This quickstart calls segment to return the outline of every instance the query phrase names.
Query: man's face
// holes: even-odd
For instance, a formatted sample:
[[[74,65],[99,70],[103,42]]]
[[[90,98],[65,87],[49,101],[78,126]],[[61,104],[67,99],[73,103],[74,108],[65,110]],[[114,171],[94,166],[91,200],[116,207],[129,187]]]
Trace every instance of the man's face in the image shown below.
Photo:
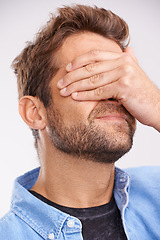
[[[66,65],[78,56],[88,52],[93,49],[97,49],[114,52],[120,52],[122,51],[118,45],[113,41],[105,38],[97,34],[89,33],[86,32],[71,36],[67,38],[57,55],[58,63],[60,67],[58,72],[51,82],[52,96],[53,104],[47,109],[48,123],[47,132],[53,144],[57,149],[73,156],[77,156],[87,160],[110,163],[114,162],[130,150],[135,129],[135,120],[126,110],[121,104],[116,101],[106,99],[102,101],[85,101],[81,102],[75,101],[70,97],[64,97],[61,96],[57,87],[57,82],[67,73],[65,69]],[[109,116],[114,114],[117,115],[124,115],[124,118],[117,118],[112,117],[102,118],[104,116]]]

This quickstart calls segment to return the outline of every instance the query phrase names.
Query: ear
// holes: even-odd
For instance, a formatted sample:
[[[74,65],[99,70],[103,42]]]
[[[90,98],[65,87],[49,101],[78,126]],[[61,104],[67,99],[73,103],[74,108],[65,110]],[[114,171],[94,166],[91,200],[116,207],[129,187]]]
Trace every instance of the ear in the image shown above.
[[[22,97],[19,103],[19,113],[24,121],[30,128],[35,129],[41,129],[41,130],[45,128],[46,126],[46,112],[45,108],[43,104],[38,98],[30,96],[26,96]]]

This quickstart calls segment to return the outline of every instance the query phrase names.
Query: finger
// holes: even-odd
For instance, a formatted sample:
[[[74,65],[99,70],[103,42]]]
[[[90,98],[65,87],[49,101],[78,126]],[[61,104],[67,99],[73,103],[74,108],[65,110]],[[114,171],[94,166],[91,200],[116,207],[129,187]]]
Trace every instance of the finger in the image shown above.
[[[136,63],[138,63],[138,61],[136,57],[132,48],[131,47],[127,47],[124,51],[124,52],[129,54]]]
[[[118,68],[111,71],[106,72],[94,75],[89,78],[79,81],[75,82],[71,84],[67,87],[64,88],[60,90],[60,94],[63,96],[67,96],[71,95],[71,93],[75,92],[79,91],[78,92],[91,90],[96,88],[101,87],[108,84],[112,83],[116,81],[120,78],[120,74],[121,74],[120,68]]]
[[[95,101],[104,100],[112,98],[119,100],[121,100],[118,94],[117,88],[118,86],[118,82],[114,82],[114,83],[103,86],[104,87],[97,88],[93,90],[88,91],[76,92],[72,93],[71,96],[74,100],[79,101]]]
[[[68,71],[69,72],[82,67],[91,63],[96,62],[114,59],[121,57],[124,53],[123,52],[119,53],[115,52],[109,52],[101,50],[94,49],[76,58],[70,63],[66,66],[66,71]]]
[[[57,83],[57,87],[60,89],[66,88],[68,86],[74,82],[81,81],[81,80],[90,78],[91,83],[94,82],[94,75],[100,75],[106,72],[111,71],[117,68],[123,64],[124,62],[125,61],[121,58],[117,58],[109,61],[104,61],[96,63],[92,63],[81,68],[75,70],[65,75],[63,79],[62,79]]]

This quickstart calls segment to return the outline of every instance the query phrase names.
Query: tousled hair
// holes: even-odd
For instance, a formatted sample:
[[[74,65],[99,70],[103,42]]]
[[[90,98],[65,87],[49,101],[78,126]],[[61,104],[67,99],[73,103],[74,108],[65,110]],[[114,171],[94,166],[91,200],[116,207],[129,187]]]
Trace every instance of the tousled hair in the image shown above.
[[[37,33],[36,37],[33,42],[28,42],[26,47],[23,50],[20,55],[16,57],[12,64],[12,67],[17,77],[17,81],[18,89],[19,99],[24,96],[29,95],[39,98],[43,103],[46,108],[50,106],[51,102],[51,97],[50,82],[53,77],[57,72],[59,68],[56,63],[56,55],[57,51],[61,48],[66,38],[71,35],[86,31],[98,34],[114,41],[124,50],[129,42],[129,31],[128,26],[125,21],[118,16],[112,12],[103,8],[94,7],[82,5],[76,5],[72,6],[67,6],[58,9],[58,12],[56,16],[52,14],[51,15],[50,19],[44,27]],[[38,130],[32,129],[36,142],[39,136]]]

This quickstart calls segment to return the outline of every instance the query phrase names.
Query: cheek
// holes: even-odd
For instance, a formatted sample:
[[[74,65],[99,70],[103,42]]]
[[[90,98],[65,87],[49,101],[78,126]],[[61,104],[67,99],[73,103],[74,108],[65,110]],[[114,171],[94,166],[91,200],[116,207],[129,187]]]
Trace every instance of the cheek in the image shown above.
[[[67,97],[62,97],[59,92],[59,90],[56,85],[58,80],[56,79],[60,79],[60,77],[58,77],[52,81],[51,89],[52,87],[52,93],[53,105],[56,110],[59,111],[59,112],[63,118],[63,122],[64,120],[65,124],[70,125],[74,124],[76,121],[80,121],[86,123],[89,115],[94,108],[98,103],[97,101],[76,101],[71,98],[71,96]]]
[[[59,98],[55,99],[54,104],[54,105],[56,108],[60,113],[63,118],[64,122],[68,125],[74,124],[75,122],[79,121],[83,122],[87,124],[88,118],[91,112],[97,104],[97,101],[84,101],[86,102],[74,101],[70,96],[68,97],[63,97],[59,95]]]

